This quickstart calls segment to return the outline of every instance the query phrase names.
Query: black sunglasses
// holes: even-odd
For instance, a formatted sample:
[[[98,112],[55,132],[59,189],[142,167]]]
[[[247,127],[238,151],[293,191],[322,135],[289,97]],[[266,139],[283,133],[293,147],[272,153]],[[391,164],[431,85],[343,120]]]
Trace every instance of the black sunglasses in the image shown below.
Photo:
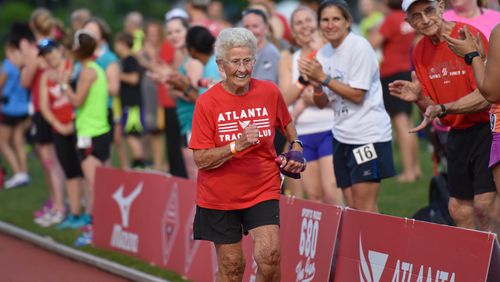
[[[37,46],[39,50],[39,53],[40,55],[48,53],[54,49],[58,48],[59,47],[59,43],[51,39],[43,39],[38,42]]]

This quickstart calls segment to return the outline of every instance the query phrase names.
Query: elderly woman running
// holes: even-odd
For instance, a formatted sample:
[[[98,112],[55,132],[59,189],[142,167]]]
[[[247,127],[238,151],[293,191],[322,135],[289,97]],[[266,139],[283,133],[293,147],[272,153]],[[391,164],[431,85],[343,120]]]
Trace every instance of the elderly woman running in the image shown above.
[[[225,73],[226,78],[199,97],[194,112],[192,135],[189,146],[194,152],[194,159],[199,169],[197,187],[197,208],[194,224],[194,239],[212,241],[216,249],[219,266],[217,277],[218,281],[241,281],[245,267],[241,244],[242,234],[251,234],[254,241],[254,257],[258,266],[257,281],[280,281],[279,212],[280,173],[278,167],[286,174],[294,174],[297,178],[305,166],[302,155],[302,147],[284,101],[278,88],[274,83],[251,78],[257,46],[256,39],[249,30],[241,28],[224,29],[217,38],[215,49],[219,70]],[[291,149],[280,158],[276,158],[276,152],[273,145],[275,128],[279,128],[291,145]],[[279,160],[277,166],[274,160]]]

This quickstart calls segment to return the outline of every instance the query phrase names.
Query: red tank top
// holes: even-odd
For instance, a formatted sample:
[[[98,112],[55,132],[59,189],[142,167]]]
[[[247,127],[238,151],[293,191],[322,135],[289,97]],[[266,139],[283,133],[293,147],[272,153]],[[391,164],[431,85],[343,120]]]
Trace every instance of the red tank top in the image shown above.
[[[51,110],[59,122],[65,124],[73,122],[75,116],[74,114],[73,107],[70,102],[66,94],[63,93],[58,84],[50,80],[47,80],[47,89],[49,96],[49,105]],[[72,65],[71,61],[67,60],[65,63],[65,70],[70,70]]]

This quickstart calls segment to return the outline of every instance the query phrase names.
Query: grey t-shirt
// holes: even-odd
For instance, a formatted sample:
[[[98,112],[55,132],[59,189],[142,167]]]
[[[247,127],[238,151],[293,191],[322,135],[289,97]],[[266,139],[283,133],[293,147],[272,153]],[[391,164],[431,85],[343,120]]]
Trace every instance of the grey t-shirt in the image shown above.
[[[253,70],[252,76],[257,79],[266,80],[271,81],[278,85],[279,81],[279,67],[280,55],[279,51],[273,44],[268,42],[257,54],[256,59],[256,63]]]

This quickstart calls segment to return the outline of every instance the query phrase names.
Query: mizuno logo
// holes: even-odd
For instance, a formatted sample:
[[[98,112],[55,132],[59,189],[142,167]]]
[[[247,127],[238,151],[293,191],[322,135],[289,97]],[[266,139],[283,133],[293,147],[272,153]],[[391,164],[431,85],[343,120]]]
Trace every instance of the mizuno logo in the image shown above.
[[[129,219],[130,209],[133,202],[139,195],[141,193],[143,185],[143,182],[140,182],[132,192],[126,197],[123,196],[123,193],[124,187],[122,184],[118,189],[112,196],[117,203],[119,207],[121,215],[122,222],[122,226],[126,228],[128,227],[129,223]]]
[[[360,261],[359,272],[360,282],[379,282],[383,272],[386,263],[388,258],[388,254],[378,252],[374,251],[368,250],[368,256],[366,259],[363,247],[361,233],[359,239],[359,255]]]

